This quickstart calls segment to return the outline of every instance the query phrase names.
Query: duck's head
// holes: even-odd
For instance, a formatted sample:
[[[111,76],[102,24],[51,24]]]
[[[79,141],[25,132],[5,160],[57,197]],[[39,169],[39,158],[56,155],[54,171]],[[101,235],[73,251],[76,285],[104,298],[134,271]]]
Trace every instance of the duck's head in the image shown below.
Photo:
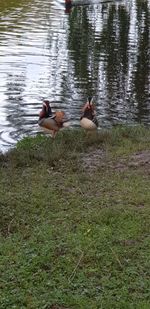
[[[93,97],[89,96],[87,100],[87,102],[88,108],[92,110],[93,111],[95,111],[95,104],[93,102]]]
[[[87,99],[87,102],[90,104],[88,105],[92,105],[93,101],[93,97],[89,96]]]
[[[50,104],[49,100],[44,100],[43,103],[43,110],[49,111],[48,110],[50,106]]]
[[[39,115],[41,117],[39,118],[43,118],[47,115],[50,114],[51,110],[50,103],[48,100],[44,100],[42,105],[42,109]]]

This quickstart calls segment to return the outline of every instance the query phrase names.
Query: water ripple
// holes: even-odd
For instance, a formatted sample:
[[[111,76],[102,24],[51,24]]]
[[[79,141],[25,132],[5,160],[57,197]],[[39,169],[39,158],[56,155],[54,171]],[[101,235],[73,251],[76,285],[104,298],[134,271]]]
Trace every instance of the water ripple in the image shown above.
[[[43,98],[48,98],[52,103],[53,110],[63,109],[71,120],[72,126],[78,126],[82,106],[86,99],[87,95],[92,94],[96,103],[100,127],[110,126],[117,123],[130,123],[141,122],[149,124],[150,114],[149,93],[150,95],[149,58],[150,49],[149,44],[149,5],[147,0],[138,3],[134,0],[90,1],[78,0],[79,4],[72,7],[70,13],[66,15],[64,1],[32,0],[30,1],[16,1],[8,6],[0,4],[0,17],[1,21],[0,34],[0,93],[1,97],[0,110],[0,150],[4,151],[14,146],[17,141],[25,135],[36,134],[40,131],[37,124],[38,116]],[[85,6],[81,4],[90,4]]]

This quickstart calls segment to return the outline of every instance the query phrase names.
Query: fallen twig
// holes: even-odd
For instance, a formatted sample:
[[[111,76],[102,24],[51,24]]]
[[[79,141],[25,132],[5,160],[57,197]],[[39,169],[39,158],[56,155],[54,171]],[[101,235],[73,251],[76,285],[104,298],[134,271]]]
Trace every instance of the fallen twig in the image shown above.
[[[123,268],[123,266],[120,261],[119,258],[113,249],[110,247],[110,248],[118,263],[121,268]]]
[[[84,252],[82,252],[78,261],[73,271],[68,280],[69,282],[73,282],[72,281],[76,273],[76,271],[84,255]]]

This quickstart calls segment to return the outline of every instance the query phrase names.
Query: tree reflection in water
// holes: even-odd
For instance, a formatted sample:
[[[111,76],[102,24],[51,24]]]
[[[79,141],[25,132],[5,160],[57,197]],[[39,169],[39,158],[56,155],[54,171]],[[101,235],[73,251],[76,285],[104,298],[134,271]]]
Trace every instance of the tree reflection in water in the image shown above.
[[[88,95],[92,95],[97,105],[98,116],[101,126],[108,126],[118,123],[135,123],[140,122],[148,124],[150,112],[149,99],[150,88],[149,83],[149,54],[150,50],[149,41],[149,1],[128,0],[112,1],[97,1],[97,4],[73,6],[69,14],[65,14],[65,5],[58,2],[46,0],[23,1],[14,0],[10,8],[8,1],[5,5],[0,4],[1,11],[0,46],[0,75],[1,95],[4,99],[0,106],[0,111],[5,108],[7,120],[0,124],[0,132],[4,132],[9,126],[9,133],[12,129],[18,138],[22,132],[36,132],[38,115],[42,99],[47,98],[51,100],[53,109],[63,108],[73,119],[73,125],[79,125],[80,110]]]

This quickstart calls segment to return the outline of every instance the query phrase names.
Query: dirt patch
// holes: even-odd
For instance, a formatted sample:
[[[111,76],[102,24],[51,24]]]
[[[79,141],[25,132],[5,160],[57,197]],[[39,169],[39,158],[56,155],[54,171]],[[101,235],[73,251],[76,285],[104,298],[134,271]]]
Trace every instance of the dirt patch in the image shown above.
[[[129,164],[129,166],[144,166],[142,165],[150,167],[150,152],[149,150],[145,150],[147,151],[138,152],[131,156]]]
[[[144,151],[138,152],[132,155],[127,159],[125,158],[121,158],[117,160],[117,164],[116,162],[112,162],[105,151],[100,149],[96,149],[98,150],[90,151],[88,154],[82,155],[81,160],[82,166],[85,170],[94,171],[98,168],[106,167],[107,165],[107,168],[113,169],[121,171],[127,170],[129,168],[135,168],[144,167],[144,168],[149,174],[150,170],[150,150],[146,150]]]
[[[81,163],[83,168],[88,171],[89,169],[89,171],[97,169],[98,167],[102,167],[106,165],[106,152],[104,150],[100,149],[95,149],[97,150],[92,150],[88,153],[81,156]]]
[[[129,168],[142,168],[148,173],[150,173],[150,151],[148,150],[144,151],[138,152],[132,155],[127,159],[121,159],[117,162],[118,163],[113,165],[113,168],[118,170],[121,171],[127,170]]]

